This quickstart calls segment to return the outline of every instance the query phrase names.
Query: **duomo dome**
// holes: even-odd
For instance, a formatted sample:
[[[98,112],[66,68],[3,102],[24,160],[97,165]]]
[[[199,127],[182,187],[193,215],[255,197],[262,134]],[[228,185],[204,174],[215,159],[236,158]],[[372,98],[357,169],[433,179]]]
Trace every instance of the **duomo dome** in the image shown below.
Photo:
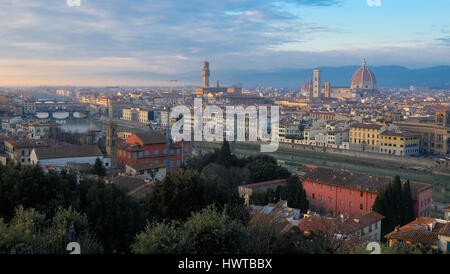
[[[351,85],[351,89],[371,90],[375,90],[377,87],[377,82],[374,73],[367,67],[365,59],[364,58],[362,65],[354,74],[352,78]]]

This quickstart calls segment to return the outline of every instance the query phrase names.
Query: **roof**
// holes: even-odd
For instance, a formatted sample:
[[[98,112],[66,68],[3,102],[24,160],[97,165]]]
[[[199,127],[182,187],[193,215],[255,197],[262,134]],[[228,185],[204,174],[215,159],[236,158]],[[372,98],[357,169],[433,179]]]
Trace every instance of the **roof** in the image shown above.
[[[43,147],[38,147],[34,149],[38,160],[52,159],[61,158],[70,158],[103,156],[103,154],[97,145],[55,145],[57,146]]]
[[[362,65],[354,74],[352,78],[352,84],[358,84],[362,86],[363,83],[369,82],[375,84],[376,84],[376,78],[373,72],[367,67],[366,62],[365,60],[364,60]]]
[[[374,193],[378,193],[385,188],[392,182],[393,178],[387,177],[376,176],[336,169],[327,168],[308,165],[304,165],[297,168],[297,174],[300,179],[309,181],[346,188]],[[411,193],[413,194],[413,200],[419,192],[432,187],[430,184],[414,182],[410,182]]]
[[[398,132],[386,131],[380,134],[381,135],[391,136],[398,137],[420,137],[420,134],[409,132]]]
[[[150,169],[163,168],[167,166],[163,164],[156,164],[149,162],[141,162],[137,163],[130,163],[126,165],[137,171],[149,170]]]
[[[334,218],[317,216],[311,216],[313,217],[303,219],[298,225],[301,231],[322,232],[327,232],[330,230],[336,230],[332,232],[338,233],[342,233],[347,235],[351,234],[380,221],[385,218],[385,217],[377,213],[372,211],[373,212],[368,212],[361,215],[350,215],[339,217]]]
[[[160,132],[154,131],[155,132],[136,133],[134,134],[142,141],[143,145],[156,144],[166,143],[166,138],[164,134]]]
[[[377,130],[382,128],[383,126],[384,125],[374,124],[368,124],[360,123],[356,123],[352,125],[349,127],[354,128],[358,128],[373,129],[377,129]]]
[[[121,188],[126,190],[127,191],[132,191],[137,189],[142,186],[146,183],[144,179],[128,176],[118,176],[111,179],[111,183],[112,183]]]
[[[420,217],[411,222],[404,226],[386,235],[385,238],[411,242],[416,243],[420,243],[432,245],[436,245],[439,239],[438,235],[450,236],[449,222],[448,221],[425,217]]]
[[[411,242],[416,243],[420,243],[432,245],[436,245],[439,239],[438,238],[438,233],[429,231],[421,230],[417,229],[419,230],[412,230],[396,232],[392,232],[385,236],[385,238]]]

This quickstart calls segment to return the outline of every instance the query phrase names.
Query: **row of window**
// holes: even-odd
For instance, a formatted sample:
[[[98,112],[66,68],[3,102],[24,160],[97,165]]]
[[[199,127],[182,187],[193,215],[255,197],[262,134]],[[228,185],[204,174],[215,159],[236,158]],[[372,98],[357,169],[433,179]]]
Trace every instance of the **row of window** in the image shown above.
[[[351,200],[349,203],[349,207],[351,208],[353,207],[353,203]],[[334,199],[333,198],[329,198],[329,203],[333,203],[334,201]],[[321,202],[322,201],[324,201],[324,197],[322,194],[320,197]],[[340,200],[339,202],[340,206],[343,206],[343,200]],[[364,208],[363,204],[360,204],[360,210],[363,210]],[[312,195],[312,199],[315,200],[315,195],[314,192]]]
[[[360,197],[364,197],[364,192],[362,191],[360,191]],[[326,185],[322,184],[318,184],[321,186],[321,190],[322,189],[326,188],[324,186]],[[353,194],[353,190],[351,189],[349,189],[349,194],[351,195]],[[330,186],[330,190],[332,191],[334,190],[334,186]],[[342,193],[343,188],[340,188],[338,187],[340,193]],[[316,185],[317,184],[313,182],[312,185],[314,189]],[[374,198],[373,194],[370,194],[370,198],[372,199]]]
[[[136,159],[145,157],[149,157],[151,154],[151,152],[149,151],[131,152],[129,152],[125,151],[119,150],[119,157],[127,157],[130,159]],[[154,156],[158,156],[159,154],[159,150],[154,150],[153,154]],[[187,145],[185,148],[186,153],[187,152],[189,152],[189,148]],[[170,149],[170,154],[172,155],[174,154],[174,150],[172,149]],[[177,149],[177,155],[180,155],[181,151],[180,149]],[[164,149],[163,154],[167,154],[167,149]]]

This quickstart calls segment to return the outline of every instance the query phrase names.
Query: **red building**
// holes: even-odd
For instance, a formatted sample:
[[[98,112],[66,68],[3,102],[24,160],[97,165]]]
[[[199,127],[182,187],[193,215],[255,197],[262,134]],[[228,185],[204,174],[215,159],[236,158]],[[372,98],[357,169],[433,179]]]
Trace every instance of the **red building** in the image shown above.
[[[323,213],[346,214],[360,214],[371,211],[377,195],[388,186],[393,178],[382,177],[363,174],[341,170],[310,166],[303,166],[298,168],[297,173],[307,194],[307,198],[312,209]],[[429,217],[431,214],[431,199],[432,187],[430,184],[411,182],[411,190],[415,216],[418,217]]]
[[[181,166],[182,163],[186,163],[191,156],[192,148],[191,142],[186,142],[170,143],[168,148],[167,148],[165,135],[159,132],[150,132],[146,133],[137,133],[133,134],[124,141],[119,144],[117,154],[117,159],[118,167],[124,167],[129,163],[133,163],[150,162],[154,164],[164,164],[170,169],[175,169]]]

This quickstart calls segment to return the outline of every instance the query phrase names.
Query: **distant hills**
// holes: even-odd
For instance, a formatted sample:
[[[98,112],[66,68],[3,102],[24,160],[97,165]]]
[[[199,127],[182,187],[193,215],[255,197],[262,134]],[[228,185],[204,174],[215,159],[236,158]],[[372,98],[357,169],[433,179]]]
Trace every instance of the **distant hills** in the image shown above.
[[[284,87],[292,88],[299,87],[311,77],[313,69],[296,69],[285,68],[267,71],[261,70],[212,70],[211,75],[210,84],[214,86],[218,78],[221,86],[230,85],[235,85],[247,87],[263,86]],[[383,66],[375,67],[369,66],[376,76],[379,87],[408,87],[412,85],[420,87],[443,88],[450,88],[450,66],[440,66],[421,69],[410,69],[400,66]],[[352,76],[359,66],[346,66],[342,67],[319,67],[322,71],[322,77],[323,81],[331,82],[332,86],[350,86]],[[178,74],[179,80],[196,83],[201,83],[201,71]]]

